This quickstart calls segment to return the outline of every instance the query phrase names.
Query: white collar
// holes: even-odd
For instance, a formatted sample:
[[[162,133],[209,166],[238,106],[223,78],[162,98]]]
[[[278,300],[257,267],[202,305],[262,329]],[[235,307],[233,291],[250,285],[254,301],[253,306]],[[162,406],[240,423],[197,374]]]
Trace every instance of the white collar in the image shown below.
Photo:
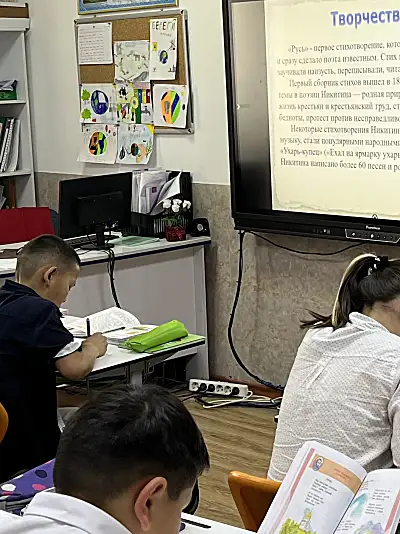
[[[130,534],[130,533],[124,526],[111,516],[102,510],[84,501],[68,496],[55,493],[43,492],[36,495],[25,512],[24,517],[43,517],[74,527],[90,534]]]
[[[380,323],[374,319],[364,314],[357,312],[352,312],[349,317],[351,323],[363,329],[376,329],[388,332],[387,328]]]

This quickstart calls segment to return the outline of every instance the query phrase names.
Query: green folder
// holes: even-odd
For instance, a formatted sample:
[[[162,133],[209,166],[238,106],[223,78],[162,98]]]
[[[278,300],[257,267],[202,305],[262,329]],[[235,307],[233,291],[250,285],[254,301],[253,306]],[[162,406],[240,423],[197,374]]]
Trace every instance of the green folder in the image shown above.
[[[150,351],[150,349],[184,338],[188,336],[188,332],[185,326],[180,322],[176,320],[164,324],[154,329],[150,332],[139,335],[131,338],[122,344],[123,347],[135,352],[141,353]]]

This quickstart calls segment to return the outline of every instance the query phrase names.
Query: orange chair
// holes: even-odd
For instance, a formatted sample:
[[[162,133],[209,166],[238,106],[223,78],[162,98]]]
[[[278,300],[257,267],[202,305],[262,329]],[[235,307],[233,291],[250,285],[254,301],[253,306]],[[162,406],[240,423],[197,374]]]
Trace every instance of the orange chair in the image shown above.
[[[257,532],[279,489],[281,484],[267,479],[253,476],[233,470],[229,475],[228,480],[230,490],[246,530]]]
[[[1,403],[0,404],[0,443],[1,443],[5,435],[8,428],[8,421],[9,423],[8,415],[5,409]]]

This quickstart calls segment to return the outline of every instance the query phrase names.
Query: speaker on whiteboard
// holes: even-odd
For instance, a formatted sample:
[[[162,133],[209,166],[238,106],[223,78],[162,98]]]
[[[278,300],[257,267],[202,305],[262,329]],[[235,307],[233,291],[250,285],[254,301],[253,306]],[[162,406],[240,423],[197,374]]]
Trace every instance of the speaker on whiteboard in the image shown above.
[[[188,233],[194,237],[206,236],[210,236],[210,228],[209,221],[205,218],[196,218],[191,223],[189,228]]]

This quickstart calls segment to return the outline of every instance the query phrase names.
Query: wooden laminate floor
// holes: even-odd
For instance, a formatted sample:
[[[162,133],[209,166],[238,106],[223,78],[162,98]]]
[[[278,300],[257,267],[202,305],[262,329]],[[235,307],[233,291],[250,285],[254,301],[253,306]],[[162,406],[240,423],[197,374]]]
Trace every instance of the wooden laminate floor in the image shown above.
[[[188,401],[186,405],[194,416],[204,436],[210,454],[211,468],[209,472],[203,475],[200,481],[201,500],[197,515],[239,527],[243,527],[240,517],[230,493],[227,481],[228,473],[232,470],[238,470],[257,476],[265,476],[270,460],[276,427],[274,420],[275,410],[248,408],[222,408],[206,410],[194,401]]]

